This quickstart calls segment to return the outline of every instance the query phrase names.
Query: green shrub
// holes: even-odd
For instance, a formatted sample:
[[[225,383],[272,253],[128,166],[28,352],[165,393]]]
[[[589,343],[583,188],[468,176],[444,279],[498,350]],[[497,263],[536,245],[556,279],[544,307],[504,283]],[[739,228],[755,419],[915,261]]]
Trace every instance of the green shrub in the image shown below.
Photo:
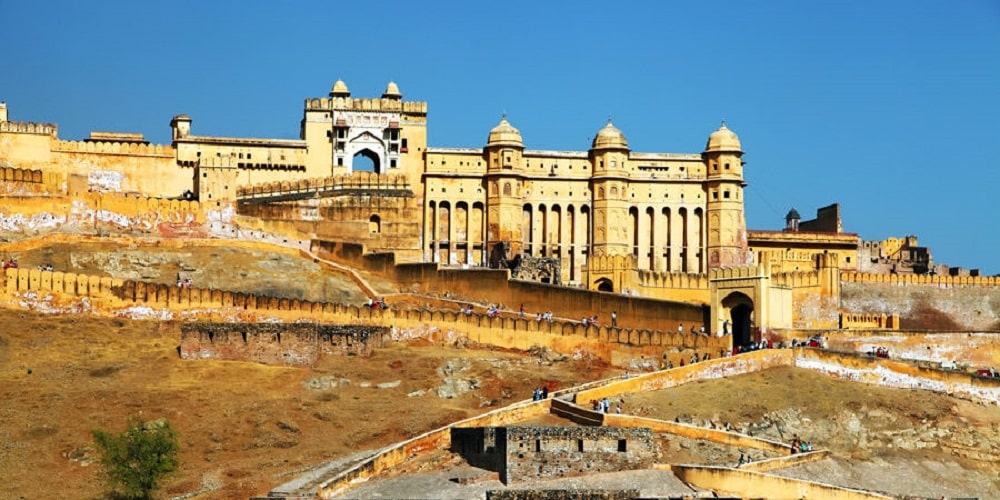
[[[178,436],[165,419],[146,422],[137,417],[133,417],[129,419],[126,430],[119,434],[98,430],[92,431],[107,477],[112,496],[117,498],[138,499],[149,499],[163,477],[175,471],[178,466]]]

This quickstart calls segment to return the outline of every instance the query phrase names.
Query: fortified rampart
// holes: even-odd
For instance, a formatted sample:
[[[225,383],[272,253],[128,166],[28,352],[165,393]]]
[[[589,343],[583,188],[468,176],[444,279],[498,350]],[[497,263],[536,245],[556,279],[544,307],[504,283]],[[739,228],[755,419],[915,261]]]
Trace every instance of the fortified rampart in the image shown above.
[[[694,365],[592,384],[589,389],[575,392],[575,401],[587,401],[624,394],[657,390],[699,380],[738,375],[780,366],[798,366],[842,378],[878,385],[939,391],[992,404],[1000,404],[1000,380],[946,371],[920,368],[906,363],[817,349],[768,349],[700,363]],[[452,448],[451,428],[510,425],[533,418],[568,403],[554,399],[547,400],[519,403],[433,431],[382,450],[370,459],[322,482],[317,491],[319,498],[334,498],[358,483],[375,477],[424,452]],[[852,500],[889,498],[877,494],[725,467],[671,466],[678,478],[702,488],[728,492],[743,498],[758,498],[766,491],[766,497],[783,498],[799,498],[803,496]],[[690,425],[676,431],[682,435],[699,436],[701,431]],[[297,492],[277,490],[270,493],[275,496],[289,496]],[[752,447],[769,450],[775,444],[761,442]],[[628,416],[606,415],[620,425]],[[715,439],[733,439],[726,435]],[[757,439],[749,436],[742,436],[746,440]]]
[[[350,355],[368,357],[374,348],[383,346],[390,335],[388,328],[368,325],[327,325],[311,323],[183,323],[181,327],[180,355],[182,359],[207,359],[252,361],[271,365],[312,366],[322,355]]]
[[[221,290],[160,284],[58,272],[11,268],[5,271],[5,296],[1,303],[8,307],[30,308],[54,312],[95,312],[133,317],[169,319],[176,317],[217,321],[258,321],[264,319],[291,322],[306,320],[315,322],[389,327],[401,335],[432,336],[435,341],[463,335],[476,342],[524,350],[543,345],[559,352],[571,352],[582,348],[607,361],[636,369],[654,369],[659,367],[661,354],[667,359],[667,350],[677,363],[684,356],[683,349],[694,350],[700,355],[714,354],[726,348],[725,340],[716,337],[694,336],[656,330],[586,326],[574,321],[537,321],[512,317],[491,317],[481,314],[466,315],[453,310],[430,310],[394,309],[376,311],[363,307]],[[433,325],[433,336],[426,325]]]
[[[629,296],[612,293],[594,292],[577,288],[514,280],[510,280],[508,270],[482,268],[458,269],[442,267],[438,263],[396,264],[393,254],[365,254],[363,246],[352,243],[325,241],[313,241],[311,251],[320,257],[378,274],[391,280],[403,290],[423,294],[465,297],[478,302],[504,304],[506,309],[518,311],[522,303],[527,312],[526,319],[533,323],[537,312],[552,311],[557,318],[589,318],[601,311],[616,311],[618,327],[630,328],[643,324],[649,329],[675,333],[680,325],[688,325],[684,332],[689,332],[690,326],[707,325],[708,306],[688,303]],[[609,326],[610,317],[598,316],[598,325]]]
[[[995,331],[1000,329],[1000,278],[993,277],[900,275],[878,275],[859,273],[843,273],[839,308],[846,314],[874,314],[899,315],[901,328],[946,331]]]

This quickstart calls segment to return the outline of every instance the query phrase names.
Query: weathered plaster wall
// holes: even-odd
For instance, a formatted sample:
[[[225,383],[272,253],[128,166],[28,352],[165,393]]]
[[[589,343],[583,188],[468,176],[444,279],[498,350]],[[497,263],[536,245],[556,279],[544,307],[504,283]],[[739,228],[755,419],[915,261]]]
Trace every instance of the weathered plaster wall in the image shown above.
[[[847,313],[899,314],[901,328],[912,329],[989,330],[1000,330],[1000,286],[993,284],[991,279],[976,281],[967,277],[963,279],[943,279],[939,282],[894,282],[850,281],[842,283],[841,310]]]

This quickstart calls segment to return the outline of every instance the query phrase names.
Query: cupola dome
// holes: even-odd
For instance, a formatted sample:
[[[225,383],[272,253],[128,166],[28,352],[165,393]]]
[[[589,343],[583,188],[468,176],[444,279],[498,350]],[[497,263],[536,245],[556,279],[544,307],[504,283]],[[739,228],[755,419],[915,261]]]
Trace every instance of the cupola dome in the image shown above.
[[[506,119],[506,115],[504,114],[499,124],[492,129],[489,134],[487,146],[505,145],[512,146],[523,147],[523,143],[521,135],[518,129],[512,126]]]
[[[331,98],[332,97],[350,97],[350,92],[346,84],[342,80],[338,79],[334,84],[329,94]]]
[[[608,124],[597,133],[592,142],[592,149],[628,149],[628,144],[626,139],[622,132],[613,125],[609,117]]]
[[[386,89],[382,95],[382,98],[389,99],[394,99],[396,100],[401,99],[402,95],[396,83],[391,80],[387,85]]]
[[[741,152],[741,144],[737,135],[726,127],[724,120],[719,129],[713,132],[708,139],[705,150],[707,152]]]

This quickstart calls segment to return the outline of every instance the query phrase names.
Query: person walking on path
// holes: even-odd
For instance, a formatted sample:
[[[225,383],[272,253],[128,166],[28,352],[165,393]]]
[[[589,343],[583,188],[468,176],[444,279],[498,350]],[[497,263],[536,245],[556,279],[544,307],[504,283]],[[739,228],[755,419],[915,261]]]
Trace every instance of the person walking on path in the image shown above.
[[[613,327],[617,327],[617,315],[616,311],[612,311],[611,316],[611,326]]]

